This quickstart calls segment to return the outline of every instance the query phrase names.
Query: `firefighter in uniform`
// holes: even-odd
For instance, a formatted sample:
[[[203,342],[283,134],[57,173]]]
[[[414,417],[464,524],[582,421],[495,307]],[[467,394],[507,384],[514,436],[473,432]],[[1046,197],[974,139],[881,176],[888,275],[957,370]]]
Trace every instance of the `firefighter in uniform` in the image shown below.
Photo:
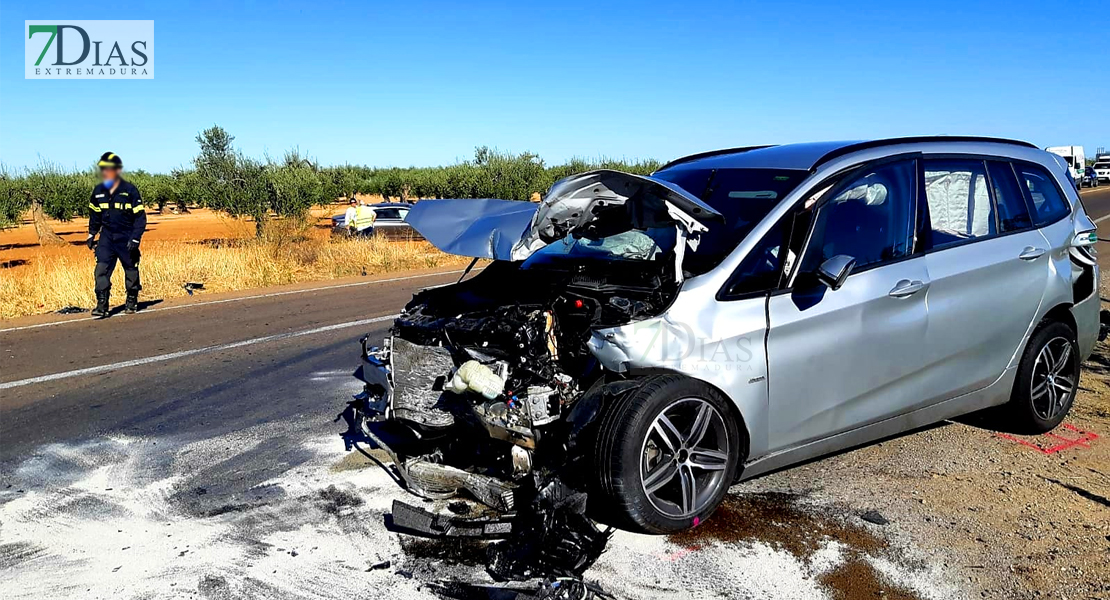
[[[134,185],[121,178],[122,162],[118,155],[108,152],[102,155],[98,163],[103,181],[94,188],[89,207],[90,214],[88,234],[86,244],[90,250],[95,249],[96,262],[95,275],[95,290],[97,304],[91,315],[102,318],[110,316],[109,305],[111,278],[117,259],[122,265],[125,273],[126,295],[125,312],[134,314],[138,309],[138,294],[141,288],[138,266],[140,256],[139,245],[146,226],[146,214],[139,191]],[[99,243],[95,238],[99,232]]]

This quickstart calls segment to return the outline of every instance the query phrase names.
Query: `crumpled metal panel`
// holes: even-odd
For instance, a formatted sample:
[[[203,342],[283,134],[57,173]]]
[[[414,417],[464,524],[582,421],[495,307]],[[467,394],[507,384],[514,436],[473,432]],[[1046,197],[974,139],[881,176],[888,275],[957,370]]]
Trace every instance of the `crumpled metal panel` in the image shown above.
[[[522,260],[547,245],[597,220],[599,213],[615,206],[623,206],[629,229],[644,229],[676,222],[689,232],[703,230],[706,223],[723,219],[722,215],[699,199],[672,183],[650,177],[609,170],[596,170],[564,178],[551,187],[521,240],[513,249],[513,260]]]
[[[423,346],[394,337],[390,356],[394,383],[393,398],[393,410],[396,418],[409,420],[431,427],[448,427],[454,423],[454,416],[448,411],[439,406],[442,392],[432,389],[436,378],[448,375],[454,366],[450,352],[445,348],[438,346]]]
[[[459,489],[465,489],[475,498],[485,504],[501,511],[512,511],[515,506],[515,495],[516,484],[490,476],[466,471],[447,465],[429,462],[420,458],[414,458],[405,461],[400,467],[411,491],[418,495],[433,499],[450,497],[456,495]]]
[[[528,202],[490,199],[421,200],[409,212],[405,220],[430,242],[442,251],[458,255],[499,260],[520,261],[552,242],[595,221],[599,210],[624,205],[629,229],[646,227],[675,222],[691,233],[704,228],[706,222],[724,219],[718,212],[697,198],[672,183],[650,177],[609,170],[596,170],[565,178],[556,183],[539,205]]]
[[[530,224],[539,205],[533,203],[498,199],[446,199],[442,200],[422,200],[414,205],[405,220],[428,241],[442,251],[457,255],[500,260],[510,260],[513,246],[518,242]]]

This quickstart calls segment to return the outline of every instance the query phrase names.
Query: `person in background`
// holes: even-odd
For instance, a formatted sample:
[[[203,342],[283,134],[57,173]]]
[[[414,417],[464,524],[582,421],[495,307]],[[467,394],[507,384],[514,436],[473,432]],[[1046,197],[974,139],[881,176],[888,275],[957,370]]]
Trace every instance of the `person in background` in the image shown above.
[[[349,206],[345,212],[344,217],[344,222],[347,227],[349,232],[352,234],[354,233],[353,224],[356,217],[356,210],[358,205],[358,201],[353,193],[349,197]]]
[[[346,221],[351,232],[352,236],[371,237],[374,232],[374,224],[376,220],[376,213],[373,208],[363,202],[359,202],[354,212],[354,218],[350,220]]]
[[[101,157],[98,163],[102,180],[93,190],[89,206],[89,226],[86,244],[90,250],[95,250],[96,264],[94,273],[97,304],[91,315],[102,318],[110,317],[109,304],[112,276],[117,260],[123,265],[126,289],[125,312],[130,314],[138,311],[138,294],[141,288],[138,266],[140,258],[139,245],[146,226],[146,215],[139,190],[132,184],[122,179],[121,174],[123,166],[121,158],[114,153],[106,152]],[[99,232],[99,242],[95,238]]]

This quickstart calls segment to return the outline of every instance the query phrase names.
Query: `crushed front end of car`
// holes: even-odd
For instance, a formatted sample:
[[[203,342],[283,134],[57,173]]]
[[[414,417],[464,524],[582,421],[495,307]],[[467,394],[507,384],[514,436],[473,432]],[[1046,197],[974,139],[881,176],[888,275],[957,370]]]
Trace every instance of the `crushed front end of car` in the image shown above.
[[[479,517],[434,512],[399,501],[393,503],[393,527],[420,535],[493,539],[487,568],[497,579],[579,575],[599,557],[611,533],[586,516],[592,423],[602,404],[639,384],[603,367],[590,350],[592,332],[661,314],[675,298],[682,280],[681,256],[705,228],[697,218],[713,218],[715,211],[662,181],[610,171],[598,171],[569,178],[553,186],[543,204],[481,200],[422,201],[413,208],[408,221],[427,239],[445,251],[494,261],[475,275],[452,285],[420,291],[406,306],[381,344],[364,338],[357,377],[366,385],[344,410],[349,448],[363,439],[390,455],[390,469],[404,488],[418,497],[434,500],[462,497],[482,503]]]

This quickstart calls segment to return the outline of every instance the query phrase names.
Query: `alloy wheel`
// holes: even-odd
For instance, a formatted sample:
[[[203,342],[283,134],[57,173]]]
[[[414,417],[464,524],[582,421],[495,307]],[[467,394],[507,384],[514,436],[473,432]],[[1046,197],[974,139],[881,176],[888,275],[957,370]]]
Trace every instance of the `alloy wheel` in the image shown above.
[[[699,513],[710,504],[721,485],[728,485],[726,470],[731,449],[723,416],[711,403],[699,398],[684,398],[673,403],[663,409],[653,422],[643,442],[640,468],[642,488],[652,505],[667,517],[678,519],[689,518]]]
[[[1038,417],[1046,421],[1051,421],[1063,411],[1075,390],[1078,380],[1078,362],[1073,355],[1072,342],[1065,337],[1056,337],[1049,340],[1038,354],[1034,364],[1031,381],[1030,395],[1033,410]]]

